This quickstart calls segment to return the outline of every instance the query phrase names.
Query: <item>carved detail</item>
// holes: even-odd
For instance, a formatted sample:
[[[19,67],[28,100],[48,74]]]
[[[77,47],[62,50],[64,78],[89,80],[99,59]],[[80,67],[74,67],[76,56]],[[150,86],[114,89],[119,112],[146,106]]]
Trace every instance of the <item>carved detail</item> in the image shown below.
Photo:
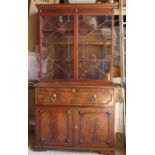
[[[112,95],[108,92],[103,92],[102,97],[103,95],[103,102],[107,104],[110,102],[111,102],[112,99]]]

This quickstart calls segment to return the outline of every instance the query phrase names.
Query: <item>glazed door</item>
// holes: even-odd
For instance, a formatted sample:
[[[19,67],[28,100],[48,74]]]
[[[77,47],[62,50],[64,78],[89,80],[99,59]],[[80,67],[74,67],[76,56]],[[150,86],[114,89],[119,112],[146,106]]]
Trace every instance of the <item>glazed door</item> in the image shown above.
[[[44,16],[40,16],[40,51],[41,57],[40,62],[41,60],[40,72],[41,70],[40,78],[43,79],[54,79],[59,80],[57,79],[63,80],[61,79],[69,80],[73,79],[73,62],[74,64],[73,57],[73,42],[74,30],[73,26],[74,24],[74,20],[73,16],[61,15],[47,15],[49,16],[42,15]]]
[[[112,19],[113,17],[109,15],[105,15],[89,16],[83,15],[85,16],[79,16],[78,43],[79,47],[78,52],[78,79],[81,80],[111,80],[112,78],[112,70],[113,50],[113,39],[112,41],[113,35],[113,24]]]
[[[72,111],[70,108],[66,108],[60,107],[59,108],[53,107],[36,107],[36,112],[37,118],[36,122],[37,124],[37,128],[36,130],[37,134],[36,142],[39,144],[43,145],[62,146],[72,146]]]
[[[113,146],[114,142],[114,137],[113,139],[114,133],[114,131],[113,120],[114,122],[113,113],[112,109],[108,108],[77,108],[79,109],[75,110],[75,122],[74,126],[75,132],[75,145],[78,147],[82,147],[101,148],[108,148]]]

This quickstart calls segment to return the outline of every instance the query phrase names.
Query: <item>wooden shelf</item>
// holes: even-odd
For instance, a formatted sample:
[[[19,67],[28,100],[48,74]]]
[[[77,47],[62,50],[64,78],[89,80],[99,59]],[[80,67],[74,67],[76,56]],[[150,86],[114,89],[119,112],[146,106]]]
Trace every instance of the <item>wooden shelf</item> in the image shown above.
[[[73,29],[69,29],[69,28],[57,28],[57,29],[52,29],[52,28],[45,28],[42,30],[43,32],[53,32],[53,31],[60,31],[60,32],[72,31],[73,32]],[[81,31],[101,31],[105,29],[108,29],[109,28],[103,27],[103,28],[94,28],[94,29],[90,27],[90,28],[80,28],[79,30]],[[109,29],[110,29],[110,28]]]
[[[102,45],[111,46],[111,42],[98,41],[94,42],[90,41],[92,42],[87,42],[79,43],[79,45]],[[50,44],[57,45],[66,45],[67,47],[68,44],[73,45],[73,42],[54,42]]]
[[[53,29],[47,28],[42,30],[44,31],[42,32],[49,32],[58,31],[62,32],[71,31],[73,32],[73,29],[61,28]]]
[[[91,59],[80,59],[79,62],[83,62],[81,61],[88,62],[104,62],[112,60],[110,58],[108,59],[95,59],[97,60]]]
[[[97,41],[99,42],[89,42],[79,43],[81,46],[81,44],[88,45],[106,45],[111,46],[111,42]]]
[[[65,62],[73,62],[73,60],[67,59],[49,59],[49,61],[60,62],[64,61]]]
[[[86,59],[80,59],[77,61],[82,62],[82,61],[87,62],[94,62],[94,61],[98,62],[105,61],[103,62],[108,61],[112,60],[109,58],[110,59],[106,58],[108,59],[99,59],[93,60],[95,59],[90,59],[84,58]],[[67,59],[63,60],[65,59],[49,59],[49,61],[60,62],[62,61],[67,62],[73,62],[73,60]]]

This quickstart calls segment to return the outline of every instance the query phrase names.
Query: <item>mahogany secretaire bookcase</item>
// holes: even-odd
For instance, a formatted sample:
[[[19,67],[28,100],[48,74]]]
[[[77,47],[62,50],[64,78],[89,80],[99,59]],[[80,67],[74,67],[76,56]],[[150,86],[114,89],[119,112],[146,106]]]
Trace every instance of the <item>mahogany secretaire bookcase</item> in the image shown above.
[[[114,39],[114,17],[113,12],[117,4],[113,3],[103,3],[99,4],[61,4],[57,5],[41,4],[36,5],[38,9],[39,21],[39,40],[40,62],[40,82],[35,85],[35,117],[36,121],[35,134],[35,149],[53,149],[72,150],[95,151],[102,152],[110,155],[114,155],[114,114],[113,91],[112,77],[113,67]]]

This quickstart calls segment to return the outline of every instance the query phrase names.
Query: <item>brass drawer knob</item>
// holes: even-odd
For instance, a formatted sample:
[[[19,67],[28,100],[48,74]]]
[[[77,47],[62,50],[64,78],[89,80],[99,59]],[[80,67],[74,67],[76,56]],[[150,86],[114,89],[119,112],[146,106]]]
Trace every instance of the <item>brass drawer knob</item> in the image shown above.
[[[97,97],[96,94],[93,94],[90,99],[92,102],[96,102]]]
[[[51,98],[50,98],[52,102],[55,102],[56,100],[56,94],[52,94]]]

